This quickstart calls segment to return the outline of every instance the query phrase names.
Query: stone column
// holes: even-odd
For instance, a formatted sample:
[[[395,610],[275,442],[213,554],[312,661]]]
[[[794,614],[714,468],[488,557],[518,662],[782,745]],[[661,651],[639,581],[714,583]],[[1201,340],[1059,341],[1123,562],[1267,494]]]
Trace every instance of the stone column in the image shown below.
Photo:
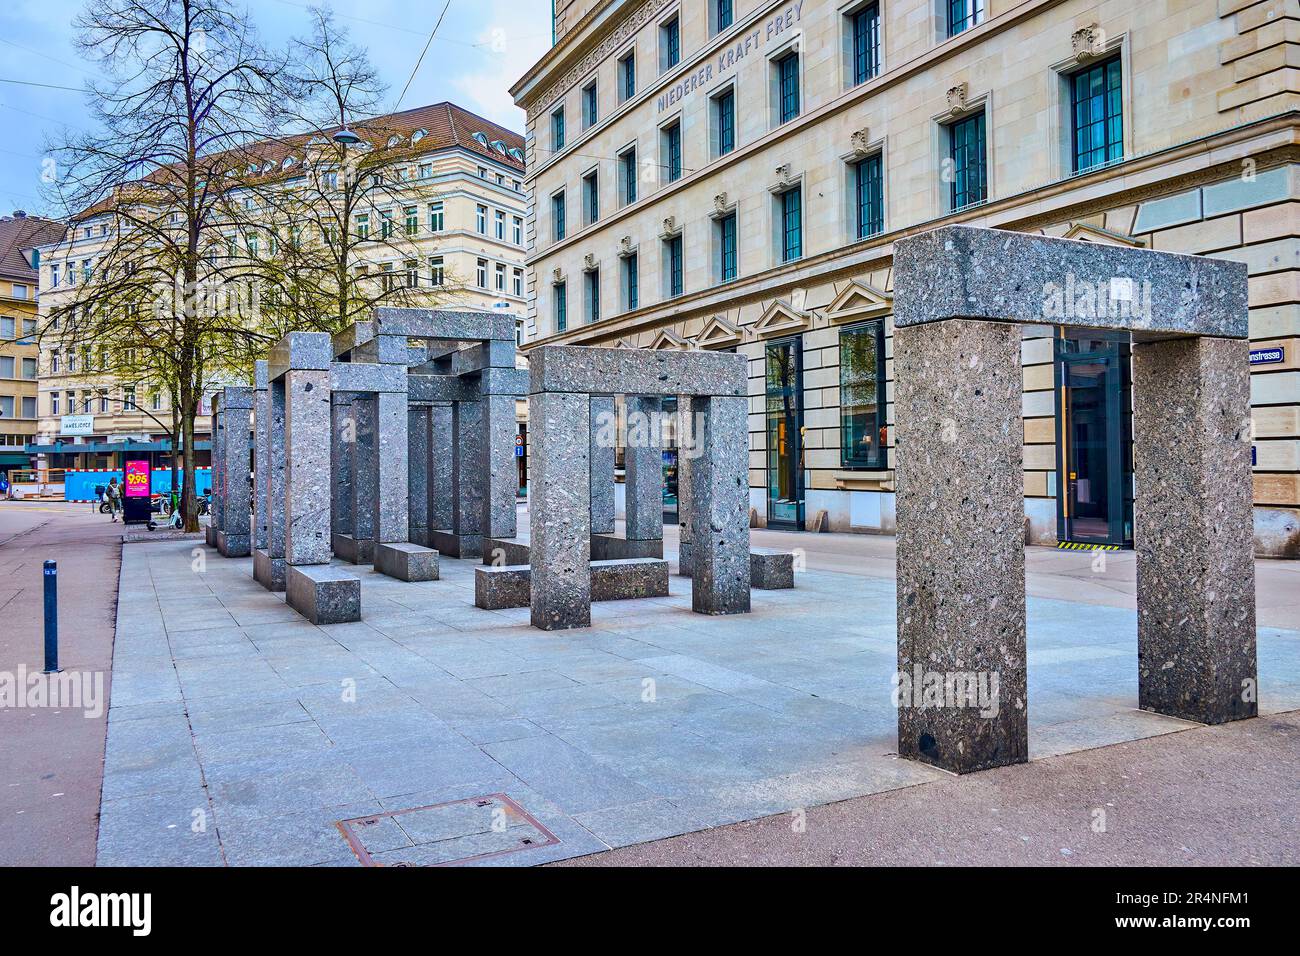
[[[217,548],[224,557],[245,557],[251,554],[251,502],[249,482],[250,465],[248,417],[253,405],[253,389],[245,386],[227,386],[222,393],[220,434],[223,485],[222,524],[217,533]]]
[[[328,564],[331,557],[329,536],[330,492],[330,449],[328,432],[330,427],[330,371],[317,369],[303,370],[291,369],[285,373],[285,436],[286,460],[284,498],[285,558],[289,567]]]
[[[486,476],[481,470],[483,452],[482,447],[485,441],[482,402],[460,401],[452,404],[452,441],[451,494],[453,546],[457,557],[481,557],[481,539],[485,506]]]
[[[267,543],[267,484],[270,468],[270,406],[268,362],[258,359],[255,363],[254,425],[254,481],[253,549],[265,550]]]
[[[408,508],[409,540],[417,544],[428,545],[430,524],[429,519],[430,487],[429,479],[430,461],[430,406],[410,405],[408,411]]]
[[[354,395],[351,407],[353,426],[352,459],[352,496],[351,511],[353,526],[351,535],[340,535],[336,542],[338,556],[354,564],[368,564],[373,562],[376,504],[379,492],[376,447],[376,404],[374,395]]]
[[[691,395],[679,395],[677,399],[678,433],[678,507],[679,544],[678,553],[678,575],[690,576],[693,572],[692,555],[690,474],[692,458],[697,457],[699,436],[695,432]]]
[[[1254,596],[1249,345],[1242,339],[1199,337],[1134,343],[1132,350],[1139,680],[1139,704],[1143,709],[1212,725],[1257,715],[1256,617]]]
[[[485,486],[484,509],[481,527],[484,536],[492,538],[515,538],[517,531],[516,527],[518,479],[514,453],[517,428],[515,408],[516,396],[512,394],[485,394],[481,403],[483,418],[483,439],[479,449],[480,459],[479,469]]]
[[[614,472],[616,456],[616,435],[615,402],[612,396],[592,395],[589,400],[590,416],[590,517],[592,534],[612,534],[615,530],[615,493]]]
[[[372,510],[373,536],[376,543],[407,543],[409,535],[408,512],[408,462],[409,438],[406,394],[401,392],[378,392],[371,403],[373,414],[373,488]]]
[[[354,479],[355,421],[352,408],[353,394],[344,392],[333,393],[331,408],[331,468],[333,480],[331,488],[331,536],[352,535],[355,527],[354,514]],[[337,542],[332,542],[335,551],[346,550],[347,545]]]
[[[1016,323],[954,319],[898,328],[895,334],[897,449],[897,524],[898,734],[900,754],[960,774],[1028,760],[1023,506],[1021,333]]]
[[[693,397],[689,405],[703,433],[697,433],[701,454],[690,468],[693,569],[692,603],[694,612],[713,615],[744,613],[750,611],[750,571],[748,513],[748,462],[747,399],[742,397]]]
[[[663,536],[662,443],[660,424],[662,402],[659,397],[628,396],[626,400],[627,420],[625,498],[625,528],[627,540],[661,540]]]
[[[218,545],[218,533],[223,527],[224,474],[223,463],[224,448],[223,431],[223,421],[220,392],[212,398],[211,481],[211,485],[208,526],[205,531],[205,542],[215,549]]]
[[[530,493],[531,623],[540,629],[551,630],[590,626],[591,616],[590,543],[590,405],[587,393],[541,392],[529,396],[531,455]]]
[[[453,511],[452,468],[454,456],[453,451],[453,412],[451,403],[430,405],[430,418],[428,499],[428,520],[430,530],[451,530],[454,524]]]
[[[265,547],[254,552],[254,579],[270,591],[285,591],[286,571],[285,477],[287,468],[286,433],[286,381],[282,378],[268,382],[266,405],[268,413],[268,466],[266,478],[259,486],[259,496],[264,496],[267,527]]]

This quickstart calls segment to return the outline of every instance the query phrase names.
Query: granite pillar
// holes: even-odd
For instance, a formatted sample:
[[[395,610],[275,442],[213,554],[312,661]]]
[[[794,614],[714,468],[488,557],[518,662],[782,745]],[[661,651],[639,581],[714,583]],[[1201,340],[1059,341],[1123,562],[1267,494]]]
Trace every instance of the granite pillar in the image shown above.
[[[486,474],[482,471],[483,447],[485,441],[482,403],[477,401],[459,401],[452,404],[451,530],[456,540],[452,545],[452,553],[458,557],[476,557],[481,555],[482,524],[486,506]],[[448,550],[443,545],[438,550]]]
[[[408,410],[408,508],[409,540],[422,545],[428,545],[429,521],[430,420],[430,407],[426,405],[409,405]]]
[[[285,560],[289,567],[329,563],[331,556],[329,533],[330,509],[330,381],[328,369],[290,369],[285,374],[285,435],[286,461],[284,491]]]
[[[428,480],[428,525],[430,530],[441,529],[451,530],[454,522],[452,502],[453,428],[453,415],[451,403],[429,405],[430,419]]]
[[[615,529],[615,489],[614,474],[616,455],[616,432],[615,403],[612,396],[592,395],[589,400],[590,414],[590,473],[591,477],[590,516],[592,534],[612,534]]]
[[[269,477],[270,465],[270,406],[268,364],[265,360],[256,360],[255,364],[254,427],[254,483],[253,548],[265,550],[267,543],[267,494],[266,483]]]
[[[1252,508],[1249,345],[1244,339],[1198,337],[1135,342],[1132,348],[1135,515],[1140,708],[1211,725],[1258,715]]]
[[[286,543],[285,503],[286,447],[286,384],[284,379],[273,379],[268,382],[266,405],[268,412],[268,467],[265,481],[260,484],[259,496],[264,497],[267,527],[265,547],[254,552],[254,579],[264,587],[274,592],[285,591],[286,573],[285,549]]]
[[[743,613],[750,611],[750,573],[748,507],[748,465],[749,451],[747,398],[732,396],[694,396],[689,403],[700,431],[694,436],[700,443],[700,455],[690,468],[693,559],[692,609],[697,613],[716,615]]]
[[[409,537],[408,512],[408,459],[409,443],[407,397],[403,392],[378,392],[370,402],[373,413],[373,487],[372,510],[373,538],[378,543],[406,543]]]
[[[331,466],[333,481],[331,488],[331,535],[351,535],[354,529],[353,472],[354,465],[355,421],[353,417],[352,404],[354,396],[350,393],[337,392],[332,395],[331,414]]]
[[[489,537],[512,538],[517,534],[517,508],[518,476],[514,452],[517,432],[516,411],[516,396],[512,394],[484,394],[481,404],[483,420],[483,436],[480,448],[480,472],[484,486],[484,511],[481,523],[481,533]]]
[[[352,449],[352,496],[351,511],[353,526],[351,534],[342,534],[334,539],[335,553],[341,558],[355,564],[368,564],[373,562],[377,501],[379,492],[376,423],[376,404],[374,395],[355,395],[351,404],[353,436]]]
[[[253,405],[254,389],[244,386],[228,386],[222,391],[221,412],[221,427],[218,438],[222,448],[223,503],[222,520],[217,533],[217,547],[224,557],[245,557],[251,554],[251,492],[249,481],[251,466],[248,419]]]
[[[697,456],[698,450],[691,399],[690,395],[678,395],[677,400],[678,425],[677,429],[678,459],[677,463],[678,485],[678,500],[677,509],[679,532],[678,557],[678,575],[689,576],[693,573],[692,557],[690,473],[693,459]]]
[[[626,400],[627,428],[625,459],[625,532],[628,540],[660,540],[663,536],[662,400],[658,397],[628,396]]]
[[[959,774],[1028,760],[1023,512],[1021,333],[1016,323],[953,319],[898,328],[895,334],[897,446],[897,523],[898,733],[900,754]]]
[[[209,506],[209,521],[205,533],[205,543],[212,548],[218,548],[218,533],[223,528],[224,472],[223,464],[224,460],[223,421],[220,393],[212,398],[212,430],[213,438],[211,454],[212,477]]]
[[[591,617],[590,534],[590,402],[587,393],[541,392],[529,396],[529,420],[531,424],[530,543],[532,563],[530,601],[532,625],[545,630],[590,626]]]

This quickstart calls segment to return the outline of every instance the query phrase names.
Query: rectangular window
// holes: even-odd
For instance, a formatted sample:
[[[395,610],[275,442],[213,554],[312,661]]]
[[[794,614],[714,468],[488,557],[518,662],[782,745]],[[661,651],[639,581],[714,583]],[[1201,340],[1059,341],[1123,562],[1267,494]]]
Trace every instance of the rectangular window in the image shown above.
[[[381,210],[381,238],[386,239],[391,238],[393,229],[392,209]],[[252,251],[255,252],[255,239]]]
[[[715,138],[717,155],[721,156],[729,153],[735,149],[735,92],[733,86],[713,99]]]
[[[971,116],[954,123],[949,128],[951,171],[952,179],[950,193],[951,209],[956,210],[985,200],[987,196],[985,141],[985,113],[981,111]]]
[[[885,401],[885,352],[883,319],[843,329],[840,334],[840,382],[841,458],[843,466],[879,469],[887,468],[887,431]]]
[[[855,12],[850,15],[852,31],[852,81],[854,85],[862,83],[878,74],[880,49],[879,4],[873,3]]]
[[[418,175],[419,179],[427,179],[432,178],[433,170],[432,164],[425,163],[418,166]]]
[[[37,359],[33,357],[23,357],[21,363],[21,378],[29,380],[37,380]]]
[[[567,284],[562,282],[553,285],[554,318],[554,331],[558,333],[566,331],[567,327]]]
[[[802,200],[800,187],[795,187],[780,195],[781,217],[781,239],[782,261],[786,262],[802,257]]]
[[[512,275],[512,293],[517,297],[523,297],[524,293],[524,281],[523,270],[519,268],[514,268]]]
[[[16,377],[15,372],[15,358],[11,356],[0,356],[0,378],[7,379],[12,379]]]
[[[587,323],[593,323],[599,320],[600,314],[600,274],[598,269],[585,272],[587,316]]]
[[[662,159],[666,182],[674,182],[682,177],[682,146],[680,122],[675,122],[663,130],[662,136],[663,160]]]
[[[442,201],[428,203],[428,225],[429,231],[435,233],[443,231],[444,227],[444,205]]]
[[[57,392],[50,392],[50,414],[53,416],[58,416],[61,414],[60,409],[60,394]]]
[[[684,292],[684,260],[683,237],[680,234],[665,240],[667,284],[667,294],[669,298],[679,296]]]
[[[163,398],[162,393],[159,389],[152,390],[150,402],[152,410],[157,411],[162,409],[163,405]]]
[[[945,0],[947,7],[947,23],[948,37],[953,37],[983,21],[984,13],[984,0]]]
[[[404,266],[406,277],[406,284],[408,288],[414,288],[418,287],[419,279],[419,265],[418,260],[404,260]]]
[[[25,284],[13,283],[11,287],[12,291],[12,297],[17,300],[28,300],[28,288]]]
[[[487,235],[487,206],[480,204],[476,204],[476,229],[479,234]]]
[[[512,218],[512,240],[514,244],[522,246],[523,242],[523,221],[521,217],[516,216]]]
[[[728,28],[733,23],[733,0],[713,0],[714,4],[714,27],[713,32],[718,33]]]
[[[36,396],[23,396],[21,399],[21,408],[22,418],[29,419],[35,419],[37,416],[37,400]]]
[[[584,218],[587,225],[597,222],[599,218],[599,200],[598,177],[597,172],[594,171],[584,176],[582,181]]]
[[[557,152],[561,150],[565,147],[566,136],[565,123],[565,114],[563,106],[553,112],[551,117],[553,150]]]
[[[418,234],[418,208],[414,206],[404,208],[405,229],[407,235],[413,236]]]
[[[1120,57],[1116,57],[1074,74],[1070,78],[1073,127],[1073,169],[1076,173],[1123,158],[1123,129]]]
[[[631,311],[639,308],[639,264],[638,257],[636,253],[623,257],[622,261],[623,279],[623,303],[625,311]]]
[[[429,264],[430,286],[440,286],[444,284],[445,278],[445,272],[444,259],[442,256],[430,257]]]
[[[680,45],[680,26],[678,17],[674,17],[663,23],[660,28],[661,72],[671,69],[679,63],[681,54]]]
[[[618,66],[620,101],[628,101],[636,95],[636,75],[635,50],[629,52],[618,61]]]
[[[505,241],[505,234],[506,216],[504,210],[494,210],[494,224],[495,238],[502,241]]]
[[[8,343],[16,338],[17,328],[15,318],[4,316],[0,318],[0,343]]]
[[[50,268],[51,284],[51,288],[57,288],[60,283],[60,275],[59,266],[56,264],[52,264]]]
[[[357,214],[355,217],[355,233],[357,238],[363,240],[367,239],[369,234],[369,214]]]
[[[582,89],[583,119],[583,129],[589,129],[598,122],[598,95],[597,84],[594,80]]]
[[[857,238],[862,238],[882,232],[884,227],[883,218],[883,178],[882,155],[877,153],[854,164],[853,176],[855,191],[856,233]]]
[[[504,293],[506,290],[507,268],[504,264],[498,263],[495,267],[495,287],[496,291]]]
[[[732,212],[718,220],[719,264],[718,276],[720,282],[726,282],[733,281],[737,276],[737,256],[736,213]]]
[[[552,211],[553,239],[557,242],[564,239],[566,234],[566,212],[565,195],[563,191],[552,196]]]
[[[635,146],[623,152],[619,157],[622,176],[622,204],[627,205],[636,201],[637,197],[638,170]]]
[[[476,283],[479,288],[484,289],[488,289],[488,264],[486,259],[478,258],[476,261]]]
[[[799,67],[799,57],[797,53],[791,52],[780,58],[776,63],[778,86],[778,114],[780,123],[785,123],[797,117],[800,111]]]

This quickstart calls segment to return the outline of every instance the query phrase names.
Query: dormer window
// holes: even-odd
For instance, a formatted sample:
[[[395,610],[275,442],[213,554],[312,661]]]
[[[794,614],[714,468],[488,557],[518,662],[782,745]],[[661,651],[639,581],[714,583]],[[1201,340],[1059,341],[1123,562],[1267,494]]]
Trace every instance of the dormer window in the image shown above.
[[[395,134],[390,136],[386,144],[388,148],[392,148],[398,145],[401,141],[401,137]]]
[[[485,133],[478,131],[472,134],[472,138],[482,146],[486,148],[488,147],[488,138]]]
[[[413,144],[418,142],[428,135],[427,130],[423,129],[419,129],[414,132],[411,137],[411,141]]]
[[[494,140],[490,143],[490,147],[495,151],[503,155],[506,155],[506,147],[503,141],[499,140]]]

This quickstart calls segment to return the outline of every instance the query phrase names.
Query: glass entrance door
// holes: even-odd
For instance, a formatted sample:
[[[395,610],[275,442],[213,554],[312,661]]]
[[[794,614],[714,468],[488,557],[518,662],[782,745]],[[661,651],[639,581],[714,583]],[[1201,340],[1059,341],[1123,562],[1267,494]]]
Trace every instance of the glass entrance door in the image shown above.
[[[1116,338],[1101,332],[1089,332],[1083,337],[1058,337],[1056,341],[1056,375],[1058,399],[1058,539],[1062,541],[1123,546],[1132,545],[1131,381],[1127,338]]]
[[[802,384],[802,372],[800,339],[793,338],[771,343],[766,348],[766,442],[768,499],[767,504],[767,523],[772,527],[802,530],[804,525],[804,486]]]

